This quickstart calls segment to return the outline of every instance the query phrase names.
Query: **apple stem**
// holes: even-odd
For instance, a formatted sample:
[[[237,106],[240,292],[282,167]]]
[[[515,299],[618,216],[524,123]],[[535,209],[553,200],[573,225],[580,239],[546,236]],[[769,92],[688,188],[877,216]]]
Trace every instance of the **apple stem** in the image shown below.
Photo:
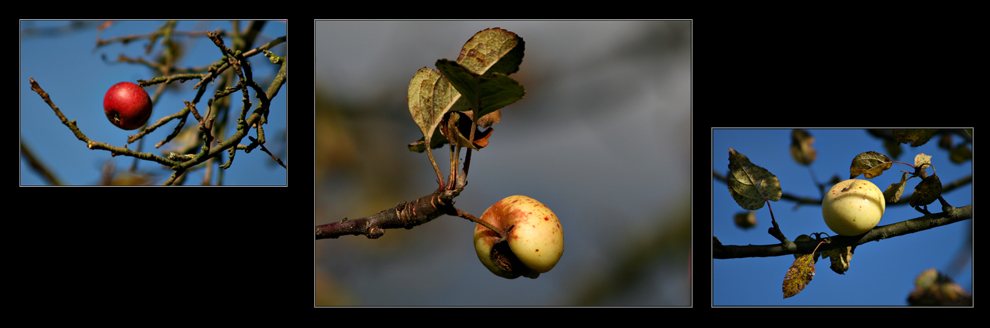
[[[472,114],[471,118],[472,122],[471,129],[469,135],[469,143],[472,147],[468,147],[465,160],[463,163],[463,167],[460,178],[457,182],[458,187],[462,188],[466,183],[466,179],[468,172],[470,163],[471,155],[471,151],[474,144],[475,131],[477,128],[477,120],[479,119],[477,115],[476,107],[473,107],[471,112]],[[459,150],[458,155],[459,157]]]
[[[509,230],[510,232],[514,226],[510,227],[507,231],[503,231],[480,219],[467,212],[463,211],[460,209],[455,207],[458,216],[464,218],[481,225],[499,234],[502,239],[506,239]]]
[[[456,177],[457,158],[459,158],[460,146],[455,146],[455,142],[450,142],[450,175],[449,180],[446,187],[449,191],[454,189],[454,184]],[[456,147],[456,152],[454,151]]]
[[[439,186],[440,188],[444,188],[444,185],[443,176],[435,161],[431,151],[430,150],[429,143],[427,143],[426,151],[428,155],[428,157],[432,165],[436,172]]]
[[[461,180],[465,180],[468,174],[470,163],[471,158],[472,150],[471,148],[468,148],[466,154],[465,160],[463,163],[463,167],[461,175],[462,176]],[[460,181],[459,184],[461,183]]]

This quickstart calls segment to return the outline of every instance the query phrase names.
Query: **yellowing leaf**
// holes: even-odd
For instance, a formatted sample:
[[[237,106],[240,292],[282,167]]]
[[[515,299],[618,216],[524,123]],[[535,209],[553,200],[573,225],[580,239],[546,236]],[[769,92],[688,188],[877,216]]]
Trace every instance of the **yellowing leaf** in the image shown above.
[[[831,264],[830,268],[835,272],[839,274],[844,274],[844,272],[849,271],[851,259],[853,253],[852,246],[821,252],[823,259],[827,257],[830,258]]]
[[[931,162],[931,158],[932,156],[924,154],[925,153],[919,153],[915,158],[915,164],[913,164],[917,167],[922,167],[923,169],[927,166],[930,166]]]
[[[427,142],[431,139],[434,131],[442,118],[443,114],[434,110],[434,86],[440,77],[440,72],[424,67],[416,72],[409,85],[408,90],[407,100],[410,112],[414,120],[420,128]]]
[[[492,112],[482,116],[477,122],[478,128],[486,128],[495,124],[499,122],[501,118],[501,110],[496,110]],[[462,113],[468,117],[468,118],[473,119],[473,114],[469,111]]]
[[[440,73],[434,70],[425,67],[417,71],[411,81],[408,89],[407,100],[410,112],[414,120],[420,128],[424,136],[424,146],[431,163],[435,170],[439,181],[443,181],[442,175],[430,150],[426,145],[431,145],[434,132],[442,121],[443,117],[459,94],[445,79],[441,78]]]
[[[882,174],[884,170],[890,169],[892,165],[890,158],[883,154],[873,151],[867,151],[869,152],[860,153],[854,158],[850,167],[850,179],[854,178],[862,173],[866,179],[871,179]]]
[[[782,288],[783,292],[783,298],[789,298],[801,292],[810,282],[813,278],[815,274],[814,260],[812,254],[803,254],[796,259],[786,273]]]
[[[472,72],[478,75],[496,73],[511,74],[517,71],[522,60],[525,47],[525,41],[514,33],[500,28],[488,28],[477,33],[465,43],[456,62],[467,68]]]
[[[896,203],[899,199],[903,192],[907,178],[907,173],[902,173],[902,177],[900,182],[892,184],[884,191],[884,197],[887,204]]]
[[[440,126],[440,130],[446,140],[455,140],[455,144],[460,146],[478,150],[488,145],[488,139],[491,135],[493,128],[489,128],[484,131],[477,129],[475,131],[474,141],[473,146],[469,141],[470,131],[472,124],[471,119],[464,115],[462,115],[455,111],[447,114],[449,117],[446,124]]]

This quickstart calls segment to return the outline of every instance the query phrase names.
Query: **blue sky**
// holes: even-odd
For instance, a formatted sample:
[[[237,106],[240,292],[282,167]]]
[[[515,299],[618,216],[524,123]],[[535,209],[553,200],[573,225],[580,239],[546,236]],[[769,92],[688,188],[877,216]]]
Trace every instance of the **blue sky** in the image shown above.
[[[955,257],[970,247],[966,241],[971,232],[972,219],[917,233],[860,245],[854,253],[849,271],[843,276],[830,271],[828,262],[818,261],[815,278],[800,294],[783,300],[781,287],[786,271],[793,261],[793,256],[713,260],[712,305],[904,305],[916,278],[924,269],[935,268],[944,273],[955,273],[950,277],[970,292],[972,288],[972,256],[966,253],[965,267],[953,270]],[[754,130],[750,129],[732,130],[714,129],[712,133],[712,168],[724,174],[727,170],[729,148],[733,148],[777,176],[784,191],[806,197],[821,197],[811,177],[824,184],[836,173],[842,179],[848,179],[850,162],[857,154],[872,150],[887,154],[880,140],[871,136],[864,130],[827,129],[809,130],[814,137],[818,158],[809,169],[794,162],[789,155],[790,129]],[[714,181],[712,187],[712,233],[725,245],[765,245],[779,242],[765,232],[771,225],[770,214],[766,206],[757,211],[757,226],[748,230],[737,228],[732,222],[732,214],[743,211],[731,197],[723,182]],[[776,220],[787,237],[792,240],[798,235],[814,232],[832,233],[824,223],[819,206],[806,205],[795,208],[793,203],[784,200],[771,203]],[[924,153],[932,156],[932,162],[943,184],[972,174],[972,161],[954,165],[948,161],[947,151],[937,147],[937,139],[917,148],[902,144],[903,153],[896,160],[913,164],[915,154]],[[884,225],[922,216],[917,211],[905,205],[887,207],[880,224]],[[968,185],[942,195],[949,204],[958,207],[972,204],[972,186]],[[894,164],[892,168],[871,181],[883,190],[900,179],[900,170],[912,170],[908,165]],[[916,178],[908,181],[907,196],[918,182]],[[933,212],[940,212],[940,206],[937,202],[927,208]],[[695,219],[703,217],[703,213],[695,213]]]
[[[152,71],[142,65],[109,63],[101,59],[104,54],[108,60],[114,60],[121,54],[134,58],[141,57],[151,60],[160,48],[160,43],[151,55],[144,55],[147,39],[122,45],[118,44],[96,48],[97,33],[96,27],[104,21],[89,21],[86,27],[50,36],[25,35],[25,28],[65,27],[71,23],[63,21],[21,21],[19,93],[20,101],[20,138],[64,183],[72,185],[91,185],[99,180],[101,167],[107,159],[115,162],[118,169],[128,168],[134,160],[130,157],[111,157],[108,151],[90,150],[60,122],[54,112],[30,87],[29,78],[35,79],[69,120],[75,120],[84,134],[91,139],[117,146],[125,146],[127,137],[136,132],[120,130],[108,123],[102,108],[102,100],[108,88],[118,82],[154,78]],[[257,150],[250,153],[238,152],[232,166],[224,174],[224,185],[286,185],[286,171],[264,152]],[[265,128],[268,150],[282,153],[281,159],[288,165],[285,137],[287,128],[285,99],[288,95],[288,84],[284,84],[272,106],[268,124]],[[167,90],[155,105],[151,119],[153,121],[178,111],[184,106],[182,100],[192,100],[196,93],[192,88],[196,81],[173,83],[177,88]],[[219,59],[221,53],[205,36],[191,43],[187,37],[177,37],[186,47],[188,53],[179,66],[205,66]],[[99,33],[100,38],[149,33],[162,26],[163,21],[115,21],[112,26]],[[266,89],[279,66],[271,64],[265,56],[251,57],[255,79]],[[230,21],[179,21],[176,30],[189,31],[215,31],[219,28],[231,30]],[[175,125],[175,121],[146,136],[142,151],[160,153],[167,145],[155,150],[153,146],[170,133]],[[286,35],[286,22],[274,21],[266,24],[256,46]],[[44,183],[36,172],[30,169],[22,158],[19,175],[21,185],[39,185]],[[171,172],[152,162],[142,161],[137,168],[159,173],[153,184],[160,184]],[[203,170],[190,173],[186,185],[197,185],[202,180]],[[282,45],[273,50],[280,55],[286,55],[286,47]],[[187,129],[197,123],[191,116],[185,125]],[[252,108],[259,100],[251,94]],[[153,96],[156,88],[150,87],[145,89]],[[205,99],[196,108],[206,108]],[[136,150],[136,142],[127,146]],[[244,138],[242,145],[251,142]],[[242,22],[240,26],[244,28],[248,22]]]

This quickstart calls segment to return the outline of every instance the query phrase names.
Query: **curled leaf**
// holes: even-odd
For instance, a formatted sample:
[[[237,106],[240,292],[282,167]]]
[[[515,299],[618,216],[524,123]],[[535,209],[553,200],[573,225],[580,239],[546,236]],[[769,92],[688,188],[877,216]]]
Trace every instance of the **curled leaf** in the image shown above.
[[[469,112],[463,112],[459,116],[456,124],[458,132],[457,135],[463,147],[468,147],[467,142],[470,131],[471,122],[468,115],[463,115]],[[447,124],[441,124],[440,128],[435,130],[430,142],[432,149],[436,149],[449,143],[448,138],[442,133],[447,133],[450,129]],[[485,130],[477,129],[475,134],[474,147],[469,147],[478,150],[487,146],[489,142],[489,138],[494,130],[490,128]],[[426,149],[426,142],[423,136],[416,141],[407,145],[410,151],[423,153]],[[451,111],[448,115],[456,113]],[[479,127],[484,127],[479,123]],[[497,112],[491,114],[497,114]]]
[[[477,122],[477,126],[481,128],[486,128],[491,126],[499,122],[501,118],[501,110],[496,110],[492,112],[482,116]],[[469,118],[473,118],[473,115],[471,111],[461,112]]]
[[[869,152],[860,153],[854,158],[850,167],[850,179],[854,178],[862,173],[866,179],[871,179],[882,174],[884,170],[890,169],[892,165],[891,159],[885,155],[874,151],[867,151]]]
[[[448,117],[447,124],[441,126],[441,133],[445,136],[447,140],[455,140],[455,144],[460,146],[478,150],[486,146],[493,130],[492,127],[483,131],[479,129],[475,129],[475,139],[472,145],[469,139],[472,122],[466,115],[462,115],[457,112],[449,112]]]
[[[920,153],[915,157],[915,161],[914,165],[917,167],[921,167],[923,169],[929,166],[931,166],[931,158],[932,156],[924,154],[925,153]]]
[[[849,246],[844,248],[840,248],[822,252],[822,258],[830,258],[831,264],[830,268],[835,272],[839,274],[844,274],[850,267],[851,258],[853,253],[853,246]]]
[[[884,191],[884,197],[887,204],[896,203],[899,199],[903,192],[907,178],[907,173],[902,173],[902,176],[900,182],[892,184]]]

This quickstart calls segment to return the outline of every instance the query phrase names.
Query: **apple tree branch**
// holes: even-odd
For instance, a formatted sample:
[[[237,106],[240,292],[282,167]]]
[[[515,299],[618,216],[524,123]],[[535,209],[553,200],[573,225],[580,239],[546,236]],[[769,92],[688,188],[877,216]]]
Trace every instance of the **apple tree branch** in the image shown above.
[[[400,228],[411,229],[416,226],[429,222],[443,215],[458,216],[474,222],[478,221],[477,217],[453,207],[453,200],[463,190],[463,186],[457,189],[451,190],[440,188],[432,193],[418,198],[410,202],[400,202],[395,206],[372,215],[358,219],[352,220],[345,218],[341,221],[315,226],[315,239],[337,238],[344,235],[364,235],[371,239],[379,238],[385,233],[385,229],[395,229]]]
[[[972,205],[957,208],[953,207],[943,208],[943,212],[931,214],[883,226],[879,226],[860,236],[832,236],[830,244],[823,244],[818,251],[825,251],[842,247],[861,245],[865,243],[914,233],[966,220],[972,219]],[[713,259],[725,259],[755,257],[771,257],[792,254],[807,254],[812,252],[818,243],[817,241],[797,242],[766,245],[748,245],[744,246],[728,245],[723,245],[713,236]]]

